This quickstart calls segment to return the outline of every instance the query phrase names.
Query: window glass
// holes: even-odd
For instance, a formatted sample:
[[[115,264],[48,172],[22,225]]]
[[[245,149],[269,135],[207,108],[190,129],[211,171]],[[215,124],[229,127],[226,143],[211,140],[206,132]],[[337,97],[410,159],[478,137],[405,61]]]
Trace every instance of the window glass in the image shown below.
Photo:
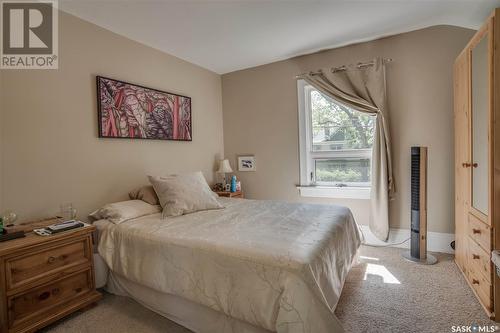
[[[327,159],[315,159],[315,179],[317,183],[333,183],[338,186],[346,185],[349,183],[370,183],[370,174],[371,170],[369,158],[329,158]]]
[[[312,151],[332,151],[358,149],[371,149],[373,144],[374,124],[375,117],[349,108],[337,103],[323,94],[316,90],[310,90],[310,102],[312,126]]]

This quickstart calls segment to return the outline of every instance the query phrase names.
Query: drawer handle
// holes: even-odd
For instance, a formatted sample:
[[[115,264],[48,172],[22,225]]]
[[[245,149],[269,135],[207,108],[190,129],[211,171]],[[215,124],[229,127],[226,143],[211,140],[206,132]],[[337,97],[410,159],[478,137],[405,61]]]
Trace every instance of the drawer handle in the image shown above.
[[[472,254],[472,258],[475,259],[480,259],[480,256],[476,254]]]
[[[61,260],[62,261],[66,259],[68,257],[65,255],[61,255],[58,257],[50,256],[47,261],[49,264],[53,263],[57,260]]]
[[[45,300],[50,297],[50,292],[46,291],[47,292],[42,292],[44,293],[40,294],[38,298],[42,301]]]
[[[472,284],[476,284],[479,285],[479,280],[475,279],[472,279]]]
[[[481,230],[479,229],[477,229],[473,228],[472,230],[473,234],[481,234]]]

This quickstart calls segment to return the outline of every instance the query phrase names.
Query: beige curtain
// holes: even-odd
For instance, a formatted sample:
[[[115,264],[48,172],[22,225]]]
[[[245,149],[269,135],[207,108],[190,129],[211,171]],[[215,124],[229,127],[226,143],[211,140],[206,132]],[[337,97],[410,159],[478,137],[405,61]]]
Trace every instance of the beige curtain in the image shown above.
[[[301,74],[298,78],[303,79],[316,88],[340,103],[359,111],[376,115],[376,122],[372,156],[371,179],[371,216],[369,225],[371,230],[379,239],[386,241],[389,234],[389,200],[393,197],[395,189],[392,170],[389,124],[389,118],[387,107],[384,59],[378,58],[374,60],[374,65],[361,68],[351,67],[341,71],[333,71],[329,68],[312,73]]]

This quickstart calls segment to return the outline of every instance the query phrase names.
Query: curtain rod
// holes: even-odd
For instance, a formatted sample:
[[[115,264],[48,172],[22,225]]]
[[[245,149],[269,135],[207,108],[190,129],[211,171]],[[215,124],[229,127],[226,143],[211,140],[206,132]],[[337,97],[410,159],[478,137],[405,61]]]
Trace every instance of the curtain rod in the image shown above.
[[[336,67],[333,67],[330,69],[332,73],[334,73],[348,70],[350,66],[351,67],[354,66],[358,69],[361,69],[375,65],[375,61],[374,60],[369,62],[363,63],[360,62],[354,65],[355,64],[344,65]],[[307,74],[312,75],[316,75],[321,74],[321,70],[319,70],[315,72],[304,73],[296,76],[296,78],[300,78],[302,76]],[[393,61],[393,59],[391,58],[384,58],[383,61],[385,63],[389,63]]]

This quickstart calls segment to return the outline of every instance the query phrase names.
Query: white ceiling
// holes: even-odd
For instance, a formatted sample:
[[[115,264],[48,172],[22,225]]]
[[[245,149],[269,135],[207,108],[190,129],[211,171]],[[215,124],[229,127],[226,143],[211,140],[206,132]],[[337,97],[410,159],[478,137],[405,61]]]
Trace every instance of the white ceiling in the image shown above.
[[[493,8],[500,7],[500,0],[398,0],[388,1],[368,0],[364,1],[348,0],[313,1],[273,0],[264,1],[238,0],[215,1],[205,0],[150,1],[146,0],[125,1],[121,0],[60,0],[60,8],[65,11],[117,33],[221,74],[268,63],[320,50],[372,39],[435,25],[445,24],[477,29]]]

